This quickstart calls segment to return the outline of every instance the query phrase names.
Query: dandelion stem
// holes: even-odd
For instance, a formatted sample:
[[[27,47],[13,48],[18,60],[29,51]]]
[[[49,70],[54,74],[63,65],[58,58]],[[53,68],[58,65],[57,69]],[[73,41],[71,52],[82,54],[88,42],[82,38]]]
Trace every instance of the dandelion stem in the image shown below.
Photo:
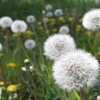
[[[6,30],[6,34],[5,43],[6,55],[6,59],[8,62],[8,32]]]
[[[66,93],[66,91],[63,91],[64,96],[64,100],[67,100]]]
[[[82,100],[86,100],[86,98],[84,92],[82,88],[80,88],[80,95],[82,99]]]
[[[1,61],[0,64],[0,73],[4,82],[5,86],[7,87],[5,79],[3,70]]]
[[[20,62],[20,34],[18,34],[18,61],[19,71],[20,79],[19,79],[21,82],[21,75]]]
[[[30,79],[33,90],[34,94],[34,99],[37,100],[39,100],[37,98],[35,85],[34,82],[34,80],[32,78],[32,72],[30,72]]]

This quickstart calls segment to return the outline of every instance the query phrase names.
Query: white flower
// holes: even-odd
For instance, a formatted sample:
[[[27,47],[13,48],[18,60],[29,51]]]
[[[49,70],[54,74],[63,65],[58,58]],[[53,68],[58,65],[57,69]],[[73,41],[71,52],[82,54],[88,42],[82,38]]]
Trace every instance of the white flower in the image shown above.
[[[34,40],[30,39],[29,39],[25,41],[25,46],[28,50],[32,49],[36,46],[36,42]]]
[[[29,63],[31,61],[29,59],[25,59],[24,62],[25,63]]]
[[[53,17],[53,13],[51,12],[47,12],[46,16],[49,18]]]
[[[100,96],[97,96],[97,100],[100,100]]]
[[[64,54],[75,49],[76,45],[75,47],[75,43],[73,39],[70,35],[60,34],[56,34],[51,36],[45,41],[44,46],[44,54],[51,59],[54,60],[56,59],[63,54]]]
[[[68,34],[69,32],[69,27],[67,26],[62,26],[61,28],[60,26],[59,32],[63,34]]]
[[[95,0],[96,5],[97,4],[100,4],[100,0]]]
[[[29,69],[31,72],[34,70],[34,66],[30,66]]]
[[[21,67],[22,71],[26,72],[27,71],[26,67],[22,67],[22,69]]]
[[[27,25],[24,21],[20,20],[16,20],[16,22],[15,20],[11,26],[11,28],[12,32],[16,33],[25,32],[27,29]]]
[[[35,23],[36,21],[36,20],[35,16],[31,15],[28,15],[30,16],[27,16],[26,21],[29,23]]]
[[[43,23],[47,23],[48,22],[48,18],[44,17],[42,20]]]
[[[2,28],[6,28],[10,27],[13,21],[12,20],[10,17],[6,16],[7,17],[2,17],[0,20],[0,25]]]
[[[1,43],[0,44],[0,50],[1,52],[3,47]]]
[[[96,9],[92,10],[86,13],[83,18],[83,26],[87,29],[89,29],[95,31],[100,30],[100,9]]]
[[[63,15],[63,10],[61,9],[56,9],[54,13],[55,16],[59,16]]]
[[[55,80],[56,84],[58,84],[60,87],[61,88],[65,90],[70,91],[75,88],[78,90],[79,90],[81,86],[82,89],[83,86],[92,87],[97,79],[95,78],[98,76],[99,72],[99,64],[98,62],[91,54],[81,50],[76,50],[72,52],[67,53],[69,54],[64,55],[57,60],[55,62],[53,66],[53,76]]]
[[[49,4],[45,6],[45,9],[48,11],[52,10],[52,5]]]

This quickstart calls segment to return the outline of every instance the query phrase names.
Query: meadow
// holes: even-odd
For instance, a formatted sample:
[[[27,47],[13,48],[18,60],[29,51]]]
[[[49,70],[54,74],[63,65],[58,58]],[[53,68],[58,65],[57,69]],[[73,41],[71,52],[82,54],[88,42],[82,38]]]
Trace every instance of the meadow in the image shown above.
[[[1,0],[0,3],[0,19],[6,16],[10,17],[12,20],[12,25],[15,20],[24,21],[27,26],[23,27],[26,28],[25,31],[13,30],[13,26],[5,27],[7,25],[0,25],[0,100],[95,100],[100,100],[100,97],[97,99],[98,96],[100,96],[100,77],[98,75],[98,80],[94,86],[92,87],[88,87],[88,88],[84,86],[83,91],[82,91],[86,98],[82,97],[81,92],[74,88],[71,92],[67,91],[66,92],[57,85],[54,80],[53,75],[52,67],[54,63],[54,60],[50,60],[49,58],[45,56],[44,51],[44,43],[50,35],[59,34],[61,33],[59,31],[62,26],[66,26],[70,29],[69,30],[68,34],[73,38],[76,44],[76,48],[80,49],[84,49],[86,51],[91,53],[98,61],[100,64],[100,28],[98,31],[94,31],[86,29],[82,24],[83,22],[83,18],[84,14],[90,10],[95,9],[100,7],[100,2],[95,2],[95,0],[40,0],[19,0],[21,1],[13,0]],[[62,11],[57,15],[55,11],[58,9]],[[31,15],[32,19],[30,17]],[[32,40],[31,42],[29,41]],[[99,18],[100,19],[100,15]],[[99,21],[100,24],[100,20]]]

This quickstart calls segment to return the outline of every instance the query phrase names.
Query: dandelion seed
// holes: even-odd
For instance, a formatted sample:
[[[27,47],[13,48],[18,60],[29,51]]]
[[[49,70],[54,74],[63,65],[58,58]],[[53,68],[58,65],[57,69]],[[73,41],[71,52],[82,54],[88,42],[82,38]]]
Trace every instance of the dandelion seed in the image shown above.
[[[97,79],[96,79],[99,74],[99,64],[97,60],[89,53],[86,52],[82,50],[76,50],[72,52],[70,52],[66,55],[62,55],[58,60],[56,60],[53,66],[53,76],[55,80],[56,84],[58,84],[61,88],[65,90],[70,91],[73,89],[79,90],[79,89],[84,87],[85,86],[89,87],[93,87],[93,86]]]

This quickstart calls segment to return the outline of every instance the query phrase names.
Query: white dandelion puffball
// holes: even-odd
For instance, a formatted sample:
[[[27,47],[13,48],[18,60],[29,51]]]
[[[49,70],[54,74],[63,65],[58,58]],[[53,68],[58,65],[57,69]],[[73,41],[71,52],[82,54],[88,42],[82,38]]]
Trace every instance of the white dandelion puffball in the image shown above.
[[[53,75],[56,85],[57,83],[60,87],[61,88],[65,90],[70,91],[73,89],[75,89],[79,90],[80,88],[81,86],[81,88],[85,86],[90,87],[92,87],[96,81],[98,79],[96,79],[99,73],[99,64],[97,60],[89,53],[86,52],[82,50],[78,50],[71,52],[66,55],[64,55],[57,60],[55,62],[53,66]]]
[[[63,14],[63,10],[61,9],[56,9],[54,13],[55,16],[62,16]]]
[[[93,31],[97,31],[100,30],[100,9],[95,9],[93,10],[92,10],[86,13],[83,18],[83,26],[87,29],[89,29]]]
[[[44,17],[42,20],[43,23],[47,23],[49,21],[48,18]]]
[[[100,4],[100,0],[95,0],[96,5],[97,4]]]
[[[50,18],[53,17],[53,13],[51,12],[47,12],[46,17]]]
[[[12,32],[17,33],[21,32],[25,32],[27,29],[27,25],[24,21],[20,20],[16,20],[16,22],[15,20],[11,26],[11,28]]]
[[[30,16],[27,16],[26,21],[29,23],[35,23],[36,21],[36,20],[35,16],[31,15],[28,15]]]
[[[52,6],[53,5],[49,4],[45,6],[45,9],[48,11],[52,10]]]
[[[45,55],[49,58],[53,60],[55,60],[63,54],[67,54],[66,53],[75,49],[76,49],[76,47],[75,43],[73,39],[70,35],[60,34],[56,34],[51,36],[45,41],[44,46],[44,55]]]
[[[3,47],[1,43],[0,44],[0,50],[1,52]]]
[[[32,49],[36,46],[36,42],[34,40],[30,39],[29,39],[25,41],[25,45],[26,49],[31,50]]]
[[[68,34],[70,29],[69,28],[68,26],[62,26],[61,28],[60,26],[59,33],[64,34]]]
[[[13,22],[11,18],[7,16],[3,17],[0,19],[0,25],[2,28],[6,28],[10,27]]]

